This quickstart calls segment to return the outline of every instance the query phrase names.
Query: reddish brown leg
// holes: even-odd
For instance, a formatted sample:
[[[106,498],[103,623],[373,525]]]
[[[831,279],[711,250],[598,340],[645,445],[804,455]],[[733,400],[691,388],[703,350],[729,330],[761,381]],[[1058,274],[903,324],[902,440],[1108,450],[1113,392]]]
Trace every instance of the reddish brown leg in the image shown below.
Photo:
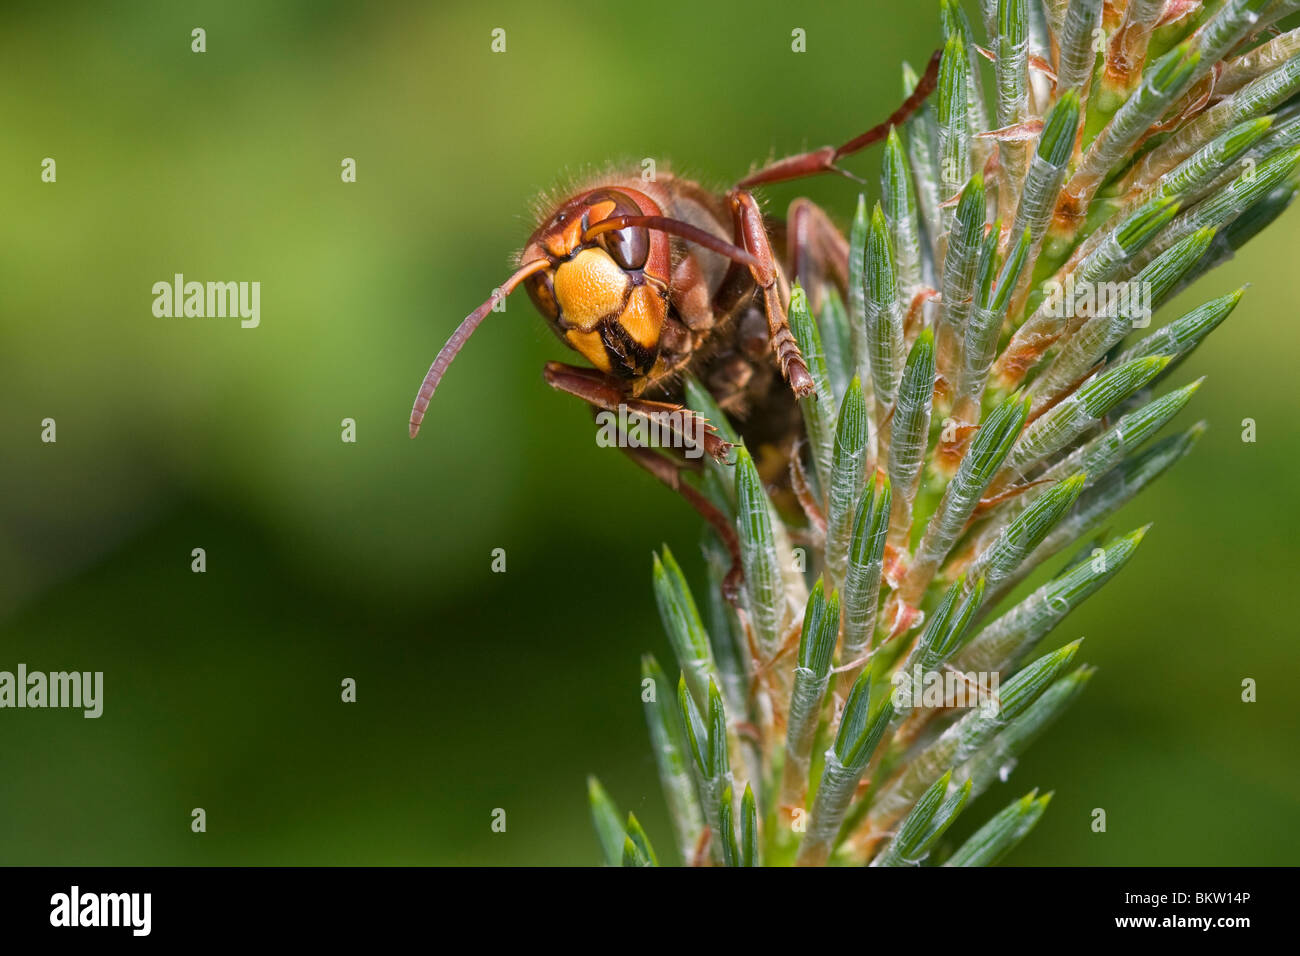
[[[619,448],[641,467],[683,497],[718,533],[729,553],[732,563],[723,581],[724,597],[735,606],[743,576],[737,531],[725,515],[715,507],[710,500],[681,478],[681,471],[690,468],[698,468],[698,463],[686,459],[680,449],[664,449],[665,453],[673,455],[676,460],[670,460],[651,448],[631,446],[620,428]],[[593,403],[591,407],[594,416],[603,407]]]
[[[830,146],[778,160],[749,175],[737,184],[737,188],[742,189],[788,181],[808,176],[831,172],[853,179],[857,178],[836,165],[836,161],[885,138],[891,128],[905,122],[921,105],[937,84],[938,72],[942,51],[936,50],[916,88],[898,109],[886,120],[837,148]]]
[[[634,448],[623,446],[622,450],[635,462],[666,485],[679,493],[718,533],[729,553],[732,564],[723,581],[724,596],[734,606],[738,598],[740,584],[744,578],[736,529],[723,513],[716,508],[711,501],[695,488],[681,479],[681,472],[685,464],[671,461],[649,448]]]
[[[731,521],[705,496],[681,478],[681,471],[700,467],[700,461],[686,459],[684,450],[679,448],[663,449],[664,453],[673,456],[673,461],[649,447],[633,447],[620,427],[618,445],[633,461],[683,497],[718,533],[729,553],[732,564],[723,581],[724,596],[735,607],[743,574],[737,531]],[[594,416],[603,410],[609,411],[610,388],[617,394],[617,385],[595,379],[600,373],[589,370],[565,366],[552,362],[547,365],[545,372],[548,383],[560,390],[567,391],[587,401]],[[639,404],[681,409],[661,403],[645,402]],[[718,439],[719,443],[730,449],[729,444]]]
[[[732,445],[718,436],[715,427],[700,415],[680,405],[628,397],[620,384],[597,370],[571,366],[556,362],[548,362],[544,369],[544,378],[551,387],[581,398],[595,409],[618,413],[620,406],[626,407],[628,413],[647,418],[664,415],[669,417],[662,419],[689,447],[695,447],[694,443],[702,441],[704,451],[720,462],[729,461]]]
[[[787,261],[810,298],[814,311],[819,310],[823,285],[829,274],[843,294],[848,290],[849,243],[822,208],[806,198],[798,198],[790,204],[787,221]]]
[[[753,255],[758,263],[747,267],[762,299],[769,330],[770,344],[782,373],[797,397],[805,397],[813,392],[815,385],[791,331],[779,284],[781,274],[771,250],[766,227],[757,203],[749,192],[737,189],[728,194],[728,201],[732,211],[737,244]]]

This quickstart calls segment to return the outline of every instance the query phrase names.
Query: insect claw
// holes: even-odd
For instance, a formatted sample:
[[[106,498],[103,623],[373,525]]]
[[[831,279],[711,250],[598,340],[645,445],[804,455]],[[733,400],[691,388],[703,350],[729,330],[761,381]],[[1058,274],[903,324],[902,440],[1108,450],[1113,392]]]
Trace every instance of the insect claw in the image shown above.
[[[720,438],[712,431],[706,431],[703,440],[704,450],[718,463],[726,465],[734,464],[733,452],[735,447],[732,443]]]
[[[826,171],[834,173],[861,185],[867,185],[867,180],[847,170],[832,163],[827,167]]]
[[[797,398],[804,398],[815,394],[815,383],[811,375],[801,361],[797,363],[792,361],[789,367],[788,376],[789,382]]]

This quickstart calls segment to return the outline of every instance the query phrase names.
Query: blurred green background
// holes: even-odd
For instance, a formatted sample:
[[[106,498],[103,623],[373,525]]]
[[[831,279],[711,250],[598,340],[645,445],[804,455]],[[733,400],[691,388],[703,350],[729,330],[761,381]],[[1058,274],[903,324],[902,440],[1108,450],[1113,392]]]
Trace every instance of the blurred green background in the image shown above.
[[[0,18],[3,334],[1,368],[0,668],[104,670],[105,716],[90,721],[71,711],[0,710],[0,862],[30,864],[519,864],[595,862],[583,778],[594,771],[668,852],[668,830],[641,720],[637,657],[649,648],[668,660],[649,589],[650,551],[668,541],[699,582],[698,522],[684,505],[613,451],[597,448],[586,410],[541,383],[543,361],[567,357],[522,296],[489,320],[445,380],[418,442],[406,436],[411,397],[447,332],[505,276],[509,255],[530,232],[529,200],[569,171],[615,158],[651,157],[721,185],[768,156],[846,139],[885,116],[899,100],[899,57],[921,66],[939,38],[937,3],[711,4],[666,0],[650,5],[303,3],[8,4]],[[1011,863],[1282,864],[1300,852],[1295,686],[1296,455],[1295,278],[1300,222],[1294,211],[1195,291],[1198,300],[1253,281],[1245,303],[1178,376],[1209,375],[1181,425],[1203,416],[1212,426],[1194,454],[1119,517],[1117,531],[1156,522],[1133,563],[1052,639],[1087,637],[1081,656],[1102,668],[1081,701],[966,818],[973,824],[1032,786],[1057,791],[1048,815]],[[150,286],[179,272],[198,280],[260,280],[262,325],[246,331],[233,319],[155,319]],[[770,191],[775,210],[803,191],[844,219],[856,198],[852,183],[834,179]],[[1242,677],[1259,680],[1259,703],[1240,703]],[[339,702],[342,678],[357,679],[358,703]],[[57,159],[57,184],[40,183],[42,158]],[[878,150],[850,164],[875,180]],[[57,445],[39,441],[43,418],[57,419]],[[790,53],[792,28],[807,30],[808,53]],[[1107,809],[1108,833],[1090,832],[1092,808]],[[507,30],[507,53],[490,53],[490,30]],[[190,832],[191,808],[207,810],[207,833]],[[340,182],[342,158],[357,159],[358,182]],[[207,30],[207,53],[190,52],[192,28]],[[342,418],[357,420],[357,443],[340,442]],[[194,547],[206,548],[208,572],[190,573]],[[1244,417],[1258,421],[1258,443],[1240,440]],[[491,573],[492,549],[506,549],[507,573]],[[507,810],[507,832],[491,832],[493,808]]]

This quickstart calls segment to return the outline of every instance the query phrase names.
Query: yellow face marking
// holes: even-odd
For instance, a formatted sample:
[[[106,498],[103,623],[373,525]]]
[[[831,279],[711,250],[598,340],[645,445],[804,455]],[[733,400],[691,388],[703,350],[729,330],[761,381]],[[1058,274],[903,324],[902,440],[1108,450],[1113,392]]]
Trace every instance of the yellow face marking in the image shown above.
[[[572,259],[561,264],[556,270],[553,285],[566,324],[584,331],[590,331],[603,319],[617,313],[622,309],[630,281],[628,276],[606,252],[596,248],[589,248],[581,251]]]
[[[570,330],[565,333],[565,340],[597,368],[602,371],[608,373],[611,367],[608,355],[604,347],[602,337],[598,331],[586,331]]]
[[[549,235],[543,239],[543,245],[552,256],[559,258],[566,256],[580,243],[583,230],[582,221],[578,218],[573,218],[561,229]]]
[[[609,217],[617,207],[614,202],[607,200],[591,206],[588,210],[587,214],[588,222],[593,224],[601,221]]]
[[[619,322],[633,340],[645,349],[653,349],[658,343],[665,312],[665,303],[649,285],[642,285],[633,289],[628,298],[625,309],[619,318]]]

